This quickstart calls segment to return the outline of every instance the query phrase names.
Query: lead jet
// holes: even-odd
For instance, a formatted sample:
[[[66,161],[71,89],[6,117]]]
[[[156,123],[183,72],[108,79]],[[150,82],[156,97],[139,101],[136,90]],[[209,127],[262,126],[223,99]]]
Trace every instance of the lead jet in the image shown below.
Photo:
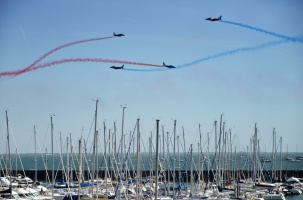
[[[124,69],[124,65],[120,66],[122,67],[114,66],[109,67],[116,70],[120,69]]]
[[[212,18],[206,18],[205,20],[213,21],[217,21],[221,20],[222,16],[221,16],[217,18],[210,17]]]
[[[115,34],[113,31],[113,36],[117,37],[126,36],[123,34]]]
[[[163,67],[170,68],[177,68],[172,65],[166,65],[163,61]]]

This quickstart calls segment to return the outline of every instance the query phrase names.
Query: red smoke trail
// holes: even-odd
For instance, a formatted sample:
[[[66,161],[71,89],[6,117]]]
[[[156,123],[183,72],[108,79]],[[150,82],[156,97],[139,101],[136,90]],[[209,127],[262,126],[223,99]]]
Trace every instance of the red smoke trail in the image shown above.
[[[113,36],[107,36],[109,37],[95,38],[89,39],[77,41],[65,44],[55,48],[55,49],[52,50],[48,52],[42,56],[29,66],[24,69],[25,70],[27,70],[31,68],[41,61],[42,60],[51,54],[63,48],[77,44],[82,43],[94,41],[108,39],[115,37]]]
[[[23,69],[14,71],[6,72],[2,72],[0,73],[0,77],[5,76],[17,76],[24,73],[28,72],[33,71],[47,67],[60,64],[74,62],[94,62],[99,63],[97,62],[106,63],[110,63],[136,65],[140,66],[157,67],[163,67],[162,65],[148,64],[149,63],[134,62],[128,61],[116,60],[97,58],[71,58],[69,59],[65,59],[49,62],[28,68],[28,67]]]

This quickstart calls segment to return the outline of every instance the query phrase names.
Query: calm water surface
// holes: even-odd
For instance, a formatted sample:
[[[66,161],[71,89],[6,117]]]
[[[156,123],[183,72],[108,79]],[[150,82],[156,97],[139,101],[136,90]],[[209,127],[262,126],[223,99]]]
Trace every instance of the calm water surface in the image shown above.
[[[264,170],[269,170],[274,169],[281,170],[303,170],[303,160],[296,162],[290,162],[285,160],[286,156],[293,158],[295,158],[300,155],[303,155],[303,153],[292,152],[290,153],[282,153],[282,160],[279,153],[277,155],[276,162],[268,162],[262,163],[261,161],[260,167]],[[20,170],[31,170],[35,169],[35,155],[31,153],[29,154],[21,154],[18,156],[12,155],[11,157],[13,170],[17,169]],[[237,153],[233,158],[226,162],[230,170],[233,168],[238,169],[243,169],[245,170],[251,168],[251,161],[250,156],[243,152],[241,153]],[[52,165],[51,162],[53,157],[49,154],[37,154],[37,166],[39,170],[51,169]],[[214,153],[210,153],[209,158],[210,162],[202,162],[202,159],[208,157],[205,153],[199,157],[197,153],[194,153],[193,158],[194,158],[195,166],[198,167],[199,165],[199,160],[202,163],[201,168],[203,167],[204,170],[210,169],[212,164],[215,169]],[[151,155],[148,153],[142,153],[141,158],[142,161],[141,168],[143,170],[155,169],[155,154]],[[160,153],[159,155],[164,171],[169,169],[168,165],[173,166],[173,154],[166,154]],[[55,157],[54,161],[55,169],[62,169],[62,162],[65,167],[66,165],[67,156],[64,153],[61,157],[58,153],[53,156]],[[189,164],[189,158],[190,158],[188,154],[180,153],[180,166],[181,170],[190,169]],[[129,169],[136,169],[136,153],[128,153],[127,165]],[[89,167],[91,170],[91,154],[83,155],[83,170],[85,170]],[[69,164],[78,168],[77,154],[72,154],[74,155],[70,155],[69,160],[74,164]],[[98,165],[100,168],[104,168],[104,159],[103,154],[99,154],[98,161]],[[0,161],[2,166],[6,166],[7,160],[6,155],[0,155]],[[273,161],[271,153],[260,153],[260,158],[265,157]],[[178,161],[179,156],[177,156],[176,162],[176,166],[179,166]],[[108,164],[110,165],[109,157],[108,155],[107,159]]]

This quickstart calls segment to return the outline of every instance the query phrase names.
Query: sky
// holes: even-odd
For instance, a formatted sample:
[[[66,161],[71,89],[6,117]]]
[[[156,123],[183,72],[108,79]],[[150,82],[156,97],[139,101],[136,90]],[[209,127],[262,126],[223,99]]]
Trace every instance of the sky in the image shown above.
[[[199,123],[202,136],[203,152],[207,149],[207,133],[211,136],[210,151],[214,151],[215,137],[214,121],[219,123],[222,113],[226,131],[232,133],[233,143],[238,152],[246,149],[257,125],[261,151],[272,152],[272,133],[275,128],[278,141],[282,136],[282,150],[292,152],[303,152],[303,137],[301,124],[303,117],[303,50],[302,1],[273,0],[265,1],[182,1],[178,0],[158,1],[81,1],[77,0],[71,1],[42,1],[2,0],[0,4],[0,72],[9,72],[24,69],[53,49],[73,42],[106,37],[110,38],[71,45],[53,52],[40,61],[35,66],[65,59],[88,58],[108,59],[114,63],[98,62],[72,62],[57,64],[14,76],[0,76],[0,153],[6,153],[6,111],[8,111],[11,152],[34,153],[34,125],[37,133],[38,152],[51,151],[50,115],[54,118],[55,152],[59,152],[60,134],[63,145],[67,137],[71,135],[75,148],[81,135],[87,142],[90,152],[93,138],[93,123],[96,104],[94,100],[99,99],[98,108],[97,128],[101,134],[100,143],[101,151],[103,147],[103,124],[106,124],[106,132],[113,131],[115,122],[117,129],[117,137],[121,138],[123,108],[124,106],[124,133],[127,139],[132,135],[137,119],[140,119],[142,151],[148,151],[148,138],[152,135],[155,144],[156,120],[160,119],[160,134],[164,130],[172,137],[176,119],[176,135],[182,138],[184,129],[185,143],[181,149],[188,152],[189,145],[193,144],[194,151],[197,151],[199,140]],[[129,64],[130,62],[157,65],[167,64],[174,65],[176,69]],[[111,65],[120,66],[125,62],[125,70],[112,70]],[[204,19],[221,16],[223,21],[213,22]],[[126,37],[111,37],[114,33],[124,33]],[[169,138],[171,147],[175,138]]]

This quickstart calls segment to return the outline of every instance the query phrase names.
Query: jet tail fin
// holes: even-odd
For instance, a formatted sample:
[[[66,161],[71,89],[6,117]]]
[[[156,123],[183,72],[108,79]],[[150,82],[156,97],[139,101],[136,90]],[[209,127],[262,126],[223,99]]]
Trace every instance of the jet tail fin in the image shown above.
[[[116,35],[113,31],[113,35],[115,36]]]
[[[122,64],[121,69],[124,69],[124,65],[123,66]]]
[[[217,19],[221,20],[222,18],[222,16],[221,16]]]
[[[165,63],[163,61],[163,66],[165,66]]]

